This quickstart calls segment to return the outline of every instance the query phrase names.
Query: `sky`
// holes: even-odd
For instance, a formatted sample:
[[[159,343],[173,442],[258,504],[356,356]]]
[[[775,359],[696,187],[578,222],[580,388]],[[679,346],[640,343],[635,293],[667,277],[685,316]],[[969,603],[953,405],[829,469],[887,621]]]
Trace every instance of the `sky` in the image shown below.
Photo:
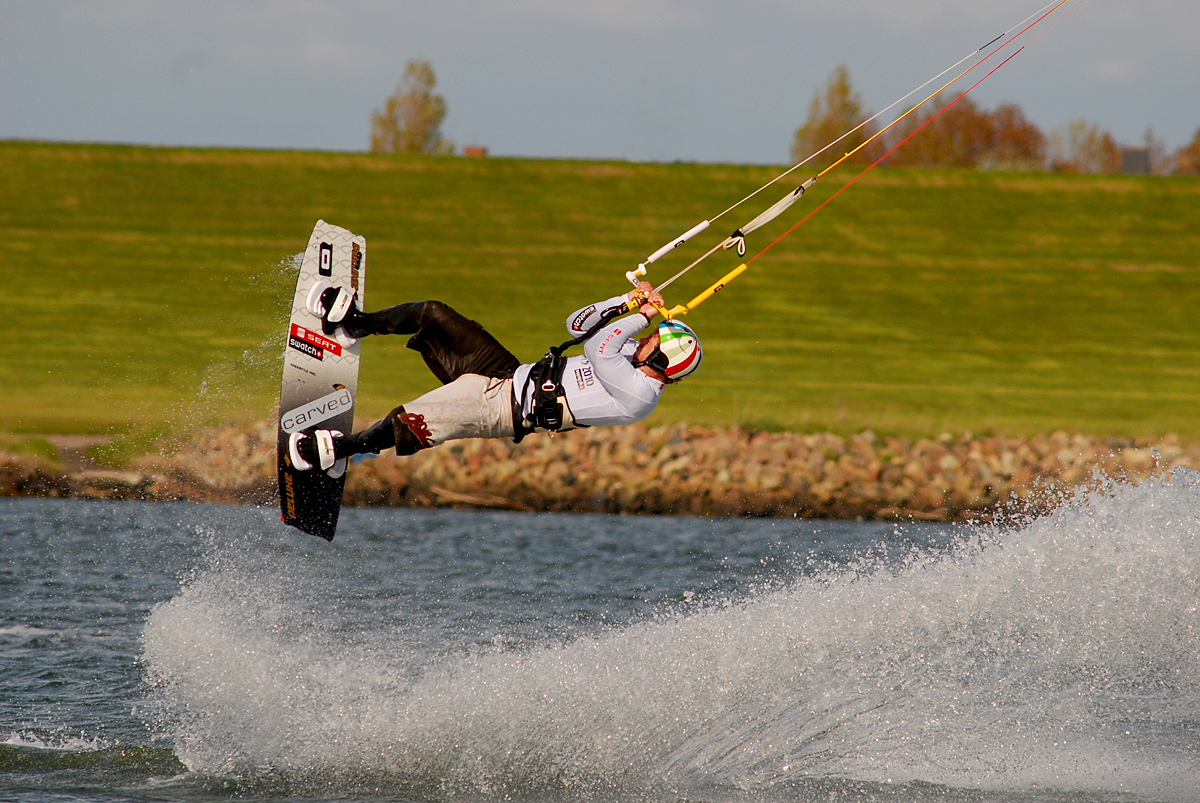
[[[810,102],[836,65],[845,64],[869,111],[882,109],[1041,8],[1045,0],[439,0],[420,2],[369,0],[190,0],[0,0],[0,139],[18,139],[347,151],[368,149],[371,113],[394,91],[410,58],[429,59],[449,109],[441,133],[458,145],[483,145],[491,154],[507,156],[783,164]],[[1095,122],[1126,144],[1141,144],[1148,125],[1170,150],[1188,142],[1200,126],[1200,3],[1195,0],[1070,0],[1014,59],[972,92],[984,108],[1014,101],[1048,134],[1077,118]]]

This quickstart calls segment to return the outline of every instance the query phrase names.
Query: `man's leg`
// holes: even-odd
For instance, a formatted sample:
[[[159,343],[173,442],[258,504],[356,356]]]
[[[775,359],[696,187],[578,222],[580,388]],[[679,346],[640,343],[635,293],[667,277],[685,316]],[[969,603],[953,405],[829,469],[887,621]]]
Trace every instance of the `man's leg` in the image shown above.
[[[394,445],[398,455],[408,455],[450,439],[477,437],[511,437],[513,433],[511,393],[511,378],[521,363],[477,322],[470,320],[438,300],[397,305],[374,313],[359,313],[352,307],[339,325],[351,336],[413,333],[406,346],[419,352],[443,386],[409,403],[416,409],[395,408],[386,418],[351,436],[334,436],[327,430],[292,436],[291,447],[294,462],[316,465],[356,454],[377,453]],[[457,388],[446,387],[464,379]]]
[[[421,353],[432,373],[445,385],[468,373],[498,379],[511,378],[521,362],[478,323],[465,317],[442,302],[432,300],[424,302],[418,328],[406,346]]]
[[[297,433],[292,436],[293,463],[303,469],[303,464],[320,465],[326,469],[338,459],[364,453],[376,453],[394,446],[398,455],[409,455],[449,440],[469,438],[505,438],[513,436],[512,381],[467,374],[450,384],[441,386],[394,410],[386,417],[366,429],[348,436],[336,435],[328,430],[317,430],[311,433]]]
[[[392,419],[390,415],[364,429],[342,438],[335,438],[335,456],[339,458],[368,453],[377,454],[386,449],[396,446]]]
[[[422,416],[409,416],[401,405],[395,409],[384,418],[365,429],[344,438],[335,438],[335,456],[339,458],[368,453],[376,454],[388,448],[395,448],[398,455],[410,455],[430,445],[428,428],[424,424]]]
[[[355,293],[346,288],[337,287],[320,280],[311,290],[306,303],[309,312],[321,318],[324,333],[332,336],[340,327],[349,336],[359,338],[369,335],[390,334],[413,334],[418,331],[422,312],[425,302],[411,302],[390,307],[371,313],[360,312],[354,304]]]
[[[307,470],[318,466],[323,469],[331,468],[337,460],[360,454],[377,454],[388,448],[395,448],[398,455],[410,455],[432,444],[428,442],[429,432],[421,417],[408,416],[402,406],[395,409],[386,417],[359,432],[348,435],[329,430],[318,429],[311,432],[300,432],[292,434],[289,441],[289,449],[293,465],[300,470]]]
[[[521,362],[478,323],[465,317],[440,301],[413,302],[394,306],[372,313],[361,313],[344,296],[344,289],[327,286],[325,290],[312,296],[311,310],[322,317],[324,331],[330,335],[340,327],[350,336],[358,338],[374,334],[412,334],[406,346],[421,353],[428,367],[443,384],[447,384],[466,374],[475,374],[492,378],[511,378]],[[338,309],[337,321],[333,322],[329,310]]]
[[[400,304],[370,313],[351,313],[342,325],[348,335],[359,338],[371,335],[413,335],[419,330],[422,313],[427,301]]]

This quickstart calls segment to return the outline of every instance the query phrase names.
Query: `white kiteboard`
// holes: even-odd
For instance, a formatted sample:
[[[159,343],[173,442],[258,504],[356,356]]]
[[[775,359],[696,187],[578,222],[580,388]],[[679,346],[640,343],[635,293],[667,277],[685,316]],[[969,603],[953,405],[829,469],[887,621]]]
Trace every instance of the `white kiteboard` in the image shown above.
[[[300,267],[287,334],[280,401],[277,454],[279,490],[283,522],[329,541],[334,538],[342,500],[346,469],[346,459],[339,460],[331,469],[299,471],[292,465],[287,444],[291,433],[319,429],[338,430],[348,435],[352,431],[359,365],[359,341],[344,334],[340,329],[331,334],[323,333],[321,319],[307,310],[306,301],[311,287],[319,281],[356,290],[355,303],[361,311],[364,289],[366,238],[320,220],[313,230]]]

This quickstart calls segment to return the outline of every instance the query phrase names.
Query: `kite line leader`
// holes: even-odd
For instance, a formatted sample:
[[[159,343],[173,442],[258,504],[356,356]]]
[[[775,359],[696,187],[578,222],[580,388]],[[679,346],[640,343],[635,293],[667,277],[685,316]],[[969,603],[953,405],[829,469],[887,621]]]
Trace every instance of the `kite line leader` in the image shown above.
[[[727,237],[655,289],[659,292],[717,251],[735,248],[740,258],[746,254],[746,235],[780,216],[817,181],[973,70],[1040,23],[1071,0],[1053,0],[1049,4],[963,58],[875,115],[864,121],[713,218],[701,222],[653,253],[634,270],[625,272],[626,279],[636,287],[649,266],[709,228],[712,222],[726,214],[854,133],[909,97],[1006,37],[1018,28],[1022,29],[941,86],[892,122],[794,189],[773,205]],[[656,307],[666,320],[690,312],[747,270],[750,263],[755,261],[869,172],[1023,50],[1023,45],[947,104],[794,225],[751,258],[723,276],[687,303],[670,308]],[[1076,7],[1084,0],[1075,0]]]

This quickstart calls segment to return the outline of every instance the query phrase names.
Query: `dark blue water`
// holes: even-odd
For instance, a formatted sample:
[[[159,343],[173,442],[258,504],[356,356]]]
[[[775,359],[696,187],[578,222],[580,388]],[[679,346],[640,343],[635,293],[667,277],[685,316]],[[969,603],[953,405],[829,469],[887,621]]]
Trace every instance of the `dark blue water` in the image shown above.
[[[254,799],[781,801],[1035,801],[1200,800],[1200,491],[1189,475],[1132,485],[1110,484],[1035,521],[1003,529],[867,523],[443,511],[347,510],[332,545],[281,527],[274,509],[46,500],[0,500],[0,800],[71,801]]]

